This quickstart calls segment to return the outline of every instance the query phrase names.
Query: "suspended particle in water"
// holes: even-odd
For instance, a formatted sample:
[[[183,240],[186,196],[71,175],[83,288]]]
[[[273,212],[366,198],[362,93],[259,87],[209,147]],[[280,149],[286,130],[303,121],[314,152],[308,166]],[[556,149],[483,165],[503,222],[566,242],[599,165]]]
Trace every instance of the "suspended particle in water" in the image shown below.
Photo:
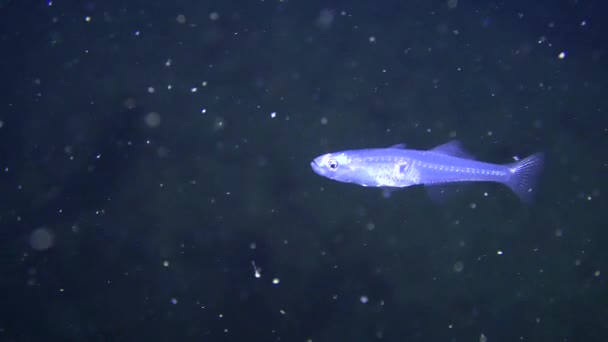
[[[33,231],[30,235],[29,243],[32,249],[40,251],[46,250],[54,245],[54,235],[51,230],[45,227],[41,227]]]
[[[461,261],[457,261],[453,266],[453,270],[455,273],[459,273],[463,271],[464,265],[465,264]]]
[[[160,114],[156,112],[149,112],[144,118],[144,120],[147,126],[153,128],[157,127],[160,125],[161,119]]]

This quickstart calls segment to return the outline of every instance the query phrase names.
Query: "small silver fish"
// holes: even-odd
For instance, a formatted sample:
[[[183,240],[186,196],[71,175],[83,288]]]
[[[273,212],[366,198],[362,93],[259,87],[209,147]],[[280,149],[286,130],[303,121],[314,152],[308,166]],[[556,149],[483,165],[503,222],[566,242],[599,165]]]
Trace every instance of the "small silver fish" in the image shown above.
[[[428,150],[418,150],[406,149],[404,144],[396,145],[386,148],[351,150],[325,154],[314,159],[311,163],[312,169],[319,175],[337,181],[387,189],[408,187],[414,185],[433,185],[458,182],[498,182],[506,185],[524,202],[528,203],[532,200],[537,178],[542,168],[544,158],[542,153],[537,153],[517,162],[503,165],[482,162],[474,160],[462,147],[460,142],[455,140]]]

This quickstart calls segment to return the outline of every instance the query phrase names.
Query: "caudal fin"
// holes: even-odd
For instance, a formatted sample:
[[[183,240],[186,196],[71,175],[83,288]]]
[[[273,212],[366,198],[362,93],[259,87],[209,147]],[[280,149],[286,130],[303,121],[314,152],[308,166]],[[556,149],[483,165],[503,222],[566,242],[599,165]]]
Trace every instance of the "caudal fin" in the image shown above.
[[[517,196],[525,203],[530,203],[533,199],[539,174],[542,170],[544,159],[544,155],[541,153],[537,153],[515,163],[508,165],[511,175],[510,179],[506,183]]]

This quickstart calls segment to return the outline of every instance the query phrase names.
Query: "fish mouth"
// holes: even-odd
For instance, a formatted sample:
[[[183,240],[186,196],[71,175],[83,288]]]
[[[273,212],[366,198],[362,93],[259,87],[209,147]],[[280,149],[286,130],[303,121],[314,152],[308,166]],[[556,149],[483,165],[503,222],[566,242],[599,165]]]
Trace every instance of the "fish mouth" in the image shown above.
[[[314,172],[320,175],[324,175],[324,169],[318,164],[316,160],[312,160],[314,161],[311,161],[310,165]]]

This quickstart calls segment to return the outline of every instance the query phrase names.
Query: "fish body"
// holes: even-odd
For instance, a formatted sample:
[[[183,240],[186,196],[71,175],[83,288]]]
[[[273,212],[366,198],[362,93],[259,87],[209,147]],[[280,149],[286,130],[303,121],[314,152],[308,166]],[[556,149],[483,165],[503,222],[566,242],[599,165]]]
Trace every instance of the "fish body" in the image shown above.
[[[537,153],[517,162],[508,164],[494,164],[474,160],[462,147],[459,141],[452,141],[429,150],[422,150],[406,149],[404,145],[397,145],[386,148],[351,150],[329,153],[315,158],[311,163],[311,167],[317,174],[333,180],[372,187],[380,187],[385,189],[406,187],[416,185],[435,185],[459,182],[495,182],[505,184],[510,188],[525,202],[529,202],[532,198],[535,188],[537,178],[542,168],[543,162],[543,153]]]

